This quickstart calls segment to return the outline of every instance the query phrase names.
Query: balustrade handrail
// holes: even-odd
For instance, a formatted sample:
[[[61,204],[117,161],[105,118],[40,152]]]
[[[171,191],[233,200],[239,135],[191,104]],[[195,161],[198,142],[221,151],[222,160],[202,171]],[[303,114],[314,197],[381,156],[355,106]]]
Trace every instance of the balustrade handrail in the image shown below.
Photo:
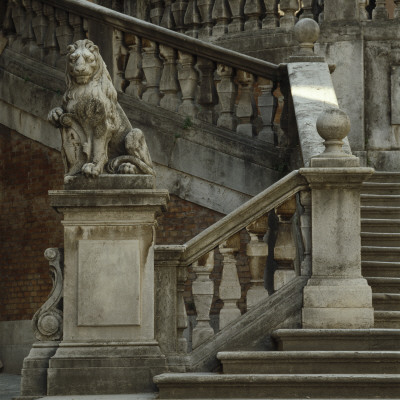
[[[168,259],[171,261],[179,262],[179,266],[185,267],[191,264],[236,233],[247,226],[251,223],[283,203],[301,190],[305,190],[309,187],[306,180],[296,169],[251,199],[217,222],[206,229],[183,245],[158,245],[155,247],[157,264],[166,259],[166,253],[169,253]],[[171,258],[171,252],[175,256]]]
[[[61,9],[78,14],[82,17],[91,19],[100,23],[106,23],[117,29],[172,47],[181,51],[197,55],[206,59],[252,73],[262,77],[276,81],[281,79],[287,76],[286,64],[280,64],[278,65],[217,46],[199,40],[144,21],[110,9],[89,2],[85,0],[41,0],[42,2]]]

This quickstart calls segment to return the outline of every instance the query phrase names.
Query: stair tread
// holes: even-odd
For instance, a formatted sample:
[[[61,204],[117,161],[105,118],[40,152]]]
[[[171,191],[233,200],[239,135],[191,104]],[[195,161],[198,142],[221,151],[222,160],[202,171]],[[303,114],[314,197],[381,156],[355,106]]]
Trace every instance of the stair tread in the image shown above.
[[[386,267],[400,267],[400,262],[392,261],[373,261],[363,260],[362,262],[362,266],[367,266]]]

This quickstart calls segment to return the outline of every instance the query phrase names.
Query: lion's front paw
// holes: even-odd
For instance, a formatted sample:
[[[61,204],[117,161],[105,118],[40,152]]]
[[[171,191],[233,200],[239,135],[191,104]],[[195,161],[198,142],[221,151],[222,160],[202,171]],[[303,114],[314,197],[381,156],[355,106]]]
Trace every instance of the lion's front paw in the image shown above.
[[[54,125],[54,126],[59,127],[60,125],[60,117],[64,112],[62,108],[58,107],[56,107],[49,112],[48,117],[48,121]]]
[[[139,172],[137,167],[134,165],[128,162],[124,163],[123,163],[119,166],[118,171],[119,174],[136,174]]]
[[[86,177],[90,177],[94,178],[98,176],[100,173],[100,169],[96,164],[92,163],[87,163],[85,164],[84,164],[81,171]]]

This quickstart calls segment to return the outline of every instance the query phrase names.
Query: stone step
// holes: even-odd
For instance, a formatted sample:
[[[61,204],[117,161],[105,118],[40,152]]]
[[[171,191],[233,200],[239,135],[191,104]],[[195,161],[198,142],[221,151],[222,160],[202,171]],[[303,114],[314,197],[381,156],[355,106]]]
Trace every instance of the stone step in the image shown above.
[[[376,351],[400,351],[400,330],[394,329],[280,329],[273,332],[272,338],[276,341],[278,350],[285,351],[365,351],[371,350]]]
[[[361,251],[361,255],[362,261],[369,261],[390,262],[396,262],[400,260],[400,247],[376,246],[362,246]]]
[[[376,312],[377,311],[393,311],[395,312],[400,311],[400,294],[398,293],[373,293],[373,306]]]
[[[362,246],[377,246],[392,247],[396,247],[400,246],[400,233],[396,233],[374,232],[361,232],[361,242]]]
[[[368,284],[371,286],[373,294],[374,293],[400,293],[400,278],[394,277],[367,277]]]
[[[394,233],[400,233],[400,219],[385,219],[381,218],[377,219],[373,218],[361,218],[361,232],[371,232]]]
[[[361,194],[361,205],[364,206],[399,206],[400,204],[400,195],[381,195],[365,194]]]
[[[379,373],[396,374],[400,374],[400,352],[352,351],[287,351],[283,352],[279,351],[239,351],[237,352],[221,352],[217,354],[217,358],[222,362],[224,374],[341,374],[373,374],[379,371]]]
[[[367,182],[362,185],[361,192],[361,194],[375,194],[380,195],[378,194],[389,195],[400,195],[400,183],[396,182],[397,183],[389,182],[391,183],[381,182]]]
[[[368,180],[366,183],[400,183],[400,173],[398,172],[397,172],[376,171]]]
[[[394,293],[373,293],[373,306],[375,310],[375,315],[377,311],[400,311],[400,294]],[[376,319],[376,314],[375,317]]]
[[[400,311],[375,311],[374,314],[374,326],[377,328],[400,329]]]
[[[396,398],[400,392],[400,375],[374,374],[358,374],[354,375],[332,374],[301,375],[295,374],[288,375],[240,374],[231,374],[227,375],[215,374],[188,373],[184,374],[173,374],[169,373],[154,377],[154,382],[159,387],[159,399],[189,399],[244,398],[248,399],[255,398],[261,399],[280,398],[292,399],[301,397],[312,398],[352,398],[356,397],[375,398]]]
[[[366,261],[362,261],[362,275],[365,277],[400,277],[400,262],[388,262]]]
[[[378,219],[382,218],[387,219],[400,219],[400,207],[396,206],[361,206],[361,218],[371,219],[375,218]]]

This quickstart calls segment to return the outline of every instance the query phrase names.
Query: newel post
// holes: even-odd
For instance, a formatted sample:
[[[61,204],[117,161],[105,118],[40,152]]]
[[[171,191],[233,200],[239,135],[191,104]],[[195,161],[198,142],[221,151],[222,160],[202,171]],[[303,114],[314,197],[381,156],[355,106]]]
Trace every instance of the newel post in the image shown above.
[[[311,159],[310,167],[301,169],[300,173],[306,177],[311,187],[312,223],[312,276],[304,289],[303,318],[303,328],[320,329],[348,329],[371,328],[374,324],[371,289],[361,274],[360,204],[360,185],[375,171],[371,168],[359,167],[359,159],[342,151],[343,140],[350,130],[350,120],[346,113],[337,108],[328,108],[317,118],[317,131],[324,140],[325,152]]]

